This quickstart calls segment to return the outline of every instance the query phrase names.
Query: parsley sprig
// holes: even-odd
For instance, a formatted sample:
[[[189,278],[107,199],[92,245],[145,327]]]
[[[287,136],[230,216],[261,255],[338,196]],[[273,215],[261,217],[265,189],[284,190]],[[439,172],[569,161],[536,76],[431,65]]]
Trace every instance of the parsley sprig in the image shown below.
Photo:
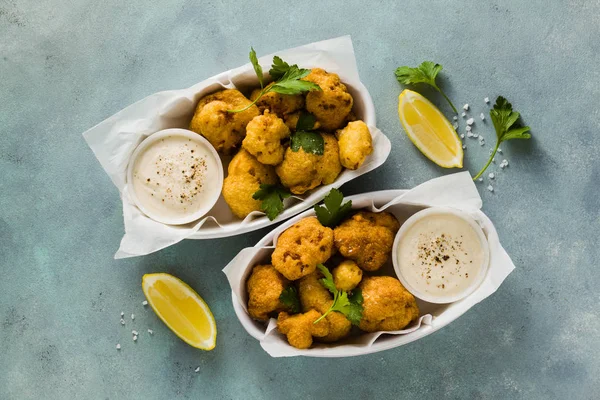
[[[363,308],[362,304],[363,302],[362,291],[358,288],[353,290],[349,297],[348,292],[339,290],[336,287],[332,275],[324,265],[318,264],[318,268],[325,277],[318,281],[333,294],[333,302],[329,309],[320,317],[314,322],[316,324],[330,313],[336,311],[344,314],[349,321],[354,325],[359,326],[362,316]]]
[[[352,200],[342,204],[343,200],[343,193],[338,189],[334,188],[324,197],[324,206],[319,205],[315,205],[314,209],[318,220],[324,226],[332,228],[338,225],[350,212],[352,208]]]
[[[442,69],[442,65],[429,61],[425,61],[415,68],[403,66],[396,69],[395,74],[398,81],[402,84],[411,84],[424,83],[431,86],[443,96],[453,109],[454,113],[458,113],[457,110],[451,101],[443,91],[439,87],[436,82],[436,78],[438,74]]]
[[[319,155],[324,155],[324,139],[322,135],[313,131],[316,121],[316,119],[314,115],[308,112],[302,112],[299,117],[296,126],[296,131],[291,136],[290,147],[293,152],[298,152],[302,148],[304,152]]]
[[[261,209],[272,222],[284,209],[283,200],[291,196],[291,193],[286,189],[278,185],[261,184],[258,191],[255,192],[252,197],[256,200],[262,200],[261,205]]]
[[[490,111],[490,117],[496,130],[497,140],[495,147],[488,161],[482,169],[473,179],[474,180],[478,179],[486,170],[494,158],[500,144],[505,141],[515,139],[530,139],[531,135],[528,133],[531,129],[527,126],[521,127],[513,127],[519,118],[520,113],[512,110],[512,105],[503,97],[499,95],[494,106]]]
[[[322,90],[319,86],[313,82],[300,80],[309,74],[312,70],[300,68],[295,64],[291,66],[285,62],[278,56],[274,56],[272,66],[269,73],[274,80],[273,84],[264,87],[264,80],[262,68],[258,62],[255,50],[251,47],[249,58],[259,81],[261,87],[261,91],[256,99],[247,106],[238,110],[227,110],[231,113],[236,113],[244,111],[253,105],[263,96],[269,92],[274,92],[287,95],[295,95],[314,90]]]
[[[291,285],[283,290],[279,298],[282,303],[289,309],[291,313],[300,313],[300,303],[299,299],[298,292],[295,286]]]

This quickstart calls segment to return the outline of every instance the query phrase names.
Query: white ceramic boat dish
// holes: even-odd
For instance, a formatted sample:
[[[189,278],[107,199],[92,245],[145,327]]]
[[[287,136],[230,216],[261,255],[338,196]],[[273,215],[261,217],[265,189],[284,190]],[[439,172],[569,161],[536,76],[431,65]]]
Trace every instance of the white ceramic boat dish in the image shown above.
[[[117,258],[147,254],[186,239],[206,239],[233,236],[263,228],[282,221],[318,203],[333,187],[337,187],[380,166],[388,157],[391,147],[389,139],[377,129],[374,105],[370,94],[359,78],[351,38],[347,36],[276,52],[259,59],[266,77],[274,55],[282,57],[286,62],[306,68],[319,67],[338,74],[354,98],[354,113],[368,125],[372,135],[374,151],[360,168],[354,171],[344,170],[334,183],[316,188],[301,196],[286,199],[284,212],[272,222],[263,213],[255,212],[242,220],[234,216],[221,196],[215,205],[203,218],[189,224],[175,227],[163,224],[150,219],[140,211],[129,197],[126,170],[132,154],[140,143],[147,137],[161,130],[171,128],[187,128],[200,98],[217,90],[236,87],[246,94],[250,88],[258,87],[258,80],[250,63],[214,76],[186,89],[167,91],[153,94],[126,108],[84,133],[85,139],[121,194],[123,206],[125,233]],[[222,163],[226,171],[230,157],[222,157]]]
[[[246,311],[247,294],[245,283],[254,265],[262,263],[270,263],[270,255],[279,234],[302,218],[314,215],[314,210],[309,210],[289,220],[268,234],[253,247],[242,250],[224,270],[232,288],[232,301],[235,312],[245,330],[253,337],[260,341],[262,346],[271,356],[278,357],[286,356],[345,357],[369,354],[401,346],[424,337],[440,329],[455,320],[480,301],[492,294],[514,268],[512,262],[500,244],[497,233],[492,223],[486,215],[478,209],[481,205],[477,191],[473,186],[474,194],[480,203],[477,209],[472,209],[469,213],[481,227],[489,244],[491,261],[482,284],[468,296],[459,301],[449,304],[435,304],[417,300],[422,315],[419,321],[401,331],[393,333],[365,333],[336,344],[315,344],[312,349],[300,350],[288,345],[285,337],[276,331],[274,318],[268,326],[251,318]],[[352,200],[354,209],[369,208],[374,212],[385,206],[385,211],[393,213],[402,223],[415,213],[429,206],[414,202],[414,196],[404,204],[399,197],[408,194],[407,190],[388,190],[366,193],[349,197],[345,200]],[[387,275],[395,276],[390,256],[388,264],[381,269]],[[467,173],[463,180],[471,180]],[[439,178],[448,182],[449,177]]]

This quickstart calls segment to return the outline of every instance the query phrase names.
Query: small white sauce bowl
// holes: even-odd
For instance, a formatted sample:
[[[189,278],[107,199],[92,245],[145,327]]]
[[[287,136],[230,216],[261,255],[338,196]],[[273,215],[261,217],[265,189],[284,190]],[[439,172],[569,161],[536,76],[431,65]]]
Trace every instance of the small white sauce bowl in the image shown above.
[[[210,142],[200,135],[194,132],[185,129],[177,128],[172,128],[159,131],[151,135],[142,141],[135,150],[129,160],[127,172],[127,183],[129,186],[128,194],[138,208],[148,217],[160,223],[171,225],[181,225],[190,223],[199,219],[205,215],[214,207],[220,196],[222,189],[224,177],[223,165],[219,155]],[[186,216],[171,219],[165,216],[157,215],[144,206],[139,200],[133,187],[133,172],[138,156],[146,149],[153,144],[162,139],[175,136],[186,138],[201,144],[207,147],[209,155],[213,157],[218,169],[214,172],[215,176],[209,176],[209,179],[217,179],[219,189],[215,191],[213,198],[207,199],[206,203],[202,208],[191,214]]]
[[[457,209],[446,207],[429,207],[414,214],[404,222],[396,235],[392,250],[392,260],[394,269],[398,278],[407,290],[416,297],[429,303],[442,304],[452,303],[460,300],[468,296],[472,293],[481,285],[488,271],[490,254],[489,244],[485,235],[479,224],[470,216],[467,213]],[[407,231],[417,222],[432,215],[450,215],[458,217],[468,223],[474,230],[479,238],[483,254],[483,261],[479,269],[478,275],[466,289],[453,296],[441,296],[425,293],[421,291],[409,284],[401,272],[398,251],[399,244]]]

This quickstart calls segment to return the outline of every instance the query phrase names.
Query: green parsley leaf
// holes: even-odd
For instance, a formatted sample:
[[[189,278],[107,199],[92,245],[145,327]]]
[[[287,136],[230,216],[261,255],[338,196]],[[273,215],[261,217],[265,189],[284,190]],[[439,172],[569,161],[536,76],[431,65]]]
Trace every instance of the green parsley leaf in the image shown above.
[[[415,68],[404,66],[397,68],[395,72],[395,75],[398,82],[405,85],[423,83],[431,86],[440,93],[450,105],[456,114],[457,110],[453,104],[443,91],[438,86],[436,83],[436,78],[439,72],[443,69],[442,65],[434,63],[430,61],[425,61]]]
[[[363,307],[362,305],[363,301],[362,293],[360,289],[355,289],[349,297],[347,291],[341,291],[336,288],[332,275],[324,265],[318,264],[318,268],[325,277],[318,281],[333,294],[333,302],[329,309],[319,318],[314,323],[318,322],[324,318],[330,313],[336,311],[344,314],[349,321],[354,325],[359,325],[362,317]]]
[[[312,131],[316,123],[316,117],[312,114],[308,112],[304,111],[300,114],[300,115],[297,122],[296,127],[295,126],[296,131]]]
[[[300,68],[295,64],[291,66],[285,62],[278,56],[274,56],[271,70],[269,72],[272,78],[275,80],[273,84],[263,88],[262,68],[258,63],[255,51],[251,47],[250,59],[259,80],[262,90],[257,98],[244,108],[237,110],[228,110],[228,112],[235,113],[241,112],[246,110],[256,103],[262,96],[270,92],[275,92],[280,94],[295,95],[314,90],[322,90],[317,84],[307,81],[300,80],[306,76],[312,71],[309,69],[304,69]]]
[[[324,139],[321,134],[317,132],[305,131],[296,131],[291,137],[290,147],[292,151],[297,152],[302,148],[305,153],[320,155],[323,155],[324,151]]]
[[[343,195],[339,189],[333,188],[324,199],[324,206],[316,205],[314,208],[317,218],[322,225],[332,228],[338,225],[350,212],[352,208],[352,203],[350,200],[342,205]]]
[[[279,298],[282,303],[289,309],[291,313],[300,313],[300,303],[298,293],[296,287],[291,285],[283,290]]]
[[[291,193],[286,189],[277,185],[261,184],[259,190],[253,194],[253,199],[258,200],[262,200],[261,209],[272,222],[284,209],[283,200],[291,196]]]
[[[474,180],[478,179],[486,170],[494,158],[500,144],[505,141],[515,139],[531,139],[530,129],[528,126],[522,127],[513,127],[519,118],[520,114],[512,109],[512,105],[503,97],[499,95],[494,106],[490,111],[490,117],[496,130],[497,140],[496,145],[488,161],[482,169],[473,179]]]
[[[275,80],[282,78],[289,69],[290,68],[289,64],[285,62],[278,56],[274,56],[273,59],[273,63],[270,70],[269,71],[269,75]]]
[[[249,58],[252,64],[260,84],[262,90],[263,86],[263,72],[262,68],[259,63],[258,60],[255,50],[251,47],[251,50],[249,54]]]

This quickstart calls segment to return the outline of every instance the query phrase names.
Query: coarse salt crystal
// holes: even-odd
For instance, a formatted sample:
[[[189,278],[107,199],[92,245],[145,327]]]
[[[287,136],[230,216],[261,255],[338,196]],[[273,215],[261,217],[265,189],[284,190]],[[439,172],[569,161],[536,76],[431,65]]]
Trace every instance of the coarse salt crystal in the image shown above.
[[[135,335],[133,337],[133,341],[137,341],[138,337],[139,336]]]
[[[485,103],[489,103],[490,101],[489,97],[485,97],[484,100]]]
[[[116,344],[116,349],[119,350],[121,349],[121,345],[120,344]]]
[[[461,134],[460,136],[463,140],[465,138],[465,134]]]
[[[469,118],[466,122],[468,125],[472,125],[474,123],[474,119],[473,118]]]
[[[198,373],[200,371],[200,367],[196,367],[194,371],[196,372],[194,373]]]
[[[508,161],[505,159],[503,159],[502,162],[503,163],[507,166],[509,165]]]
[[[149,329],[147,330],[150,335],[153,335],[153,330]]]
[[[125,315],[123,311],[121,311],[120,316],[123,317]]]
[[[144,306],[148,305],[148,301],[144,300],[142,303],[143,307]]]
[[[457,121],[458,119],[457,115],[456,117],[455,115],[453,118],[454,121]]]
[[[492,161],[494,164],[496,162],[495,158],[493,158]],[[492,152],[491,148],[490,151],[491,152]]]
[[[467,137],[473,137],[473,135],[469,130],[467,133]]]
[[[125,321],[122,317],[120,320],[121,325],[125,325]]]
[[[463,145],[462,148],[465,149],[466,149],[466,145]]]
[[[503,163],[499,163],[501,164],[499,165],[502,170],[503,168],[504,170],[505,166]]]
[[[488,177],[491,179],[494,179],[495,178],[495,174],[493,173],[489,173]]]
[[[480,136],[476,133],[473,133],[473,137],[477,138],[478,137]]]
[[[480,115],[481,120],[485,120],[485,116],[482,112]]]
[[[134,320],[135,319],[135,315],[133,314],[131,314],[131,319]]]
[[[454,122],[453,127],[455,130],[458,128],[458,124],[456,123],[455,124]]]
[[[465,104],[463,107],[463,108],[465,111],[469,110],[469,104]]]
[[[466,126],[465,130],[466,128],[466,131],[471,131],[472,129],[472,127],[470,126]]]
[[[502,153],[502,149],[500,148],[499,148],[496,150],[500,153]]]
[[[463,111],[461,115],[463,116],[461,117],[466,117],[466,113],[464,112]]]
[[[491,192],[495,191],[493,190],[495,189],[491,186],[493,185],[488,185],[487,189]]]
[[[481,176],[478,180],[479,182],[483,182],[483,178]]]
[[[483,140],[481,140],[479,144],[481,145],[479,146],[484,146],[485,145],[485,141]]]
[[[138,335],[138,332],[136,330],[132,330],[132,334],[136,336]]]

